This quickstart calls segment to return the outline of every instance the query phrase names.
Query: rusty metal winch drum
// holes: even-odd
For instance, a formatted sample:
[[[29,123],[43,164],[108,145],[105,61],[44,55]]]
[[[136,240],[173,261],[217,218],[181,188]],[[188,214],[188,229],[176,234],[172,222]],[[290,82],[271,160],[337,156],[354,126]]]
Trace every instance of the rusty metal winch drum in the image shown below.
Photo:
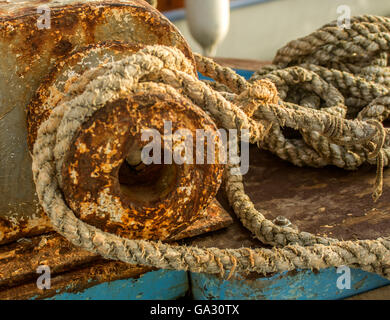
[[[0,49],[4,58],[0,63],[0,147],[3,154],[0,164],[0,243],[8,242],[18,238],[51,230],[51,225],[39,206],[32,177],[30,155],[40,126],[59,102],[66,100],[69,88],[86,73],[95,68],[103,68],[107,63],[120,60],[151,44],[158,44],[178,48],[191,61],[195,72],[195,64],[189,47],[179,32],[163,15],[143,1],[129,0],[123,1],[36,1],[2,5],[0,9]],[[155,94],[146,93],[135,95],[123,95],[95,113],[78,131],[62,165],[62,190],[68,204],[79,218],[105,231],[116,233],[123,237],[168,240],[212,230],[227,225],[232,219],[224,213],[219,214],[214,199],[220,184],[223,167],[219,164],[163,164],[147,165],[130,162],[132,157],[138,159],[140,151],[145,144],[139,137],[143,128],[154,128],[164,136],[163,120],[172,122],[172,131],[185,128],[194,133],[197,128],[217,132],[216,126],[206,113],[186,100],[179,101]],[[50,28],[38,28],[37,21],[44,10],[50,11]]]

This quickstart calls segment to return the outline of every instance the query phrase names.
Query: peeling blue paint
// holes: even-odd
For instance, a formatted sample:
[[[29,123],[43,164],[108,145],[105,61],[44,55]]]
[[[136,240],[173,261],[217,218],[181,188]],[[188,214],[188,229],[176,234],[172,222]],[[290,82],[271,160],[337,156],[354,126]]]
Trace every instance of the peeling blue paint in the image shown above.
[[[56,295],[48,299],[61,300],[158,300],[168,300],[177,299],[184,296],[187,292],[189,288],[189,283],[187,273],[183,271],[158,270],[149,272],[138,278],[119,280],[99,284],[80,292],[65,292]]]
[[[240,75],[246,79],[248,79],[253,75],[254,71],[239,69],[233,69],[236,73]],[[200,80],[214,80],[208,77],[203,76],[202,74],[198,72],[198,76]]]
[[[246,280],[244,279],[223,280],[218,277],[219,276],[195,273],[190,274],[191,280],[192,292],[194,299],[201,300],[218,300],[222,299],[231,300],[235,299],[242,300],[280,300],[284,299],[295,300],[318,300],[341,299],[345,298],[386,285],[390,285],[390,281],[375,274],[356,269],[351,269],[351,289],[339,289],[337,285],[337,279],[343,274],[337,273],[335,267],[314,272],[309,270],[300,270],[295,273],[287,272],[275,275],[271,277]]]

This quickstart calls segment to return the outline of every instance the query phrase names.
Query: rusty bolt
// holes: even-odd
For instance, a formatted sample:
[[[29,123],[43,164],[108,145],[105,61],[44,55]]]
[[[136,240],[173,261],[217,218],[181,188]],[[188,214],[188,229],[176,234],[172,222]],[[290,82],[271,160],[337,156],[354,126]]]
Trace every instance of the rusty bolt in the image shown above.
[[[273,221],[273,223],[279,226],[284,226],[286,227],[292,225],[292,222],[291,224],[290,220],[283,216],[277,216]]]

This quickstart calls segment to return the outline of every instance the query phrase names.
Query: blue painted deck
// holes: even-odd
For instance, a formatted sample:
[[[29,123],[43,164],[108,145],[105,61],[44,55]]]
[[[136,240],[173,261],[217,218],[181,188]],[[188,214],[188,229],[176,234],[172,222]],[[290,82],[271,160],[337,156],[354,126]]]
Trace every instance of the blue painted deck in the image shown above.
[[[344,274],[337,272],[335,268],[321,270],[318,272],[313,272],[309,270],[303,270],[295,272],[286,272],[267,278],[261,278],[250,280],[241,279],[233,280],[222,280],[213,275],[209,275],[196,273],[191,273],[191,280],[192,292],[194,299],[199,300],[297,300],[317,300],[342,299],[386,285],[390,285],[390,281],[377,275],[356,269],[351,269],[351,284],[350,289],[339,289],[337,285],[337,279]]]
[[[233,69],[236,73],[240,75],[246,79],[248,79],[253,75],[254,71],[238,69]],[[213,79],[206,77],[199,73],[198,74],[199,79],[204,80],[213,80]]]
[[[351,269],[351,284],[350,289],[338,289],[337,280],[343,273],[337,273],[335,267],[314,272],[309,270],[302,270],[295,272],[285,272],[268,278],[264,277],[248,279],[240,278],[241,279],[224,280],[214,275],[194,273],[187,273],[183,271],[175,271],[161,270],[149,272],[136,279],[125,279],[99,284],[78,293],[61,293],[49,299],[58,300],[173,300],[185,296],[190,288],[193,299],[198,300],[327,300],[342,299],[387,285],[390,285],[390,281],[377,275],[356,269]]]
[[[99,284],[77,293],[62,293],[50,298],[56,300],[170,300],[177,299],[184,296],[187,292],[189,288],[188,276],[186,272],[182,271],[156,270],[158,271],[147,272],[138,278],[119,280]]]

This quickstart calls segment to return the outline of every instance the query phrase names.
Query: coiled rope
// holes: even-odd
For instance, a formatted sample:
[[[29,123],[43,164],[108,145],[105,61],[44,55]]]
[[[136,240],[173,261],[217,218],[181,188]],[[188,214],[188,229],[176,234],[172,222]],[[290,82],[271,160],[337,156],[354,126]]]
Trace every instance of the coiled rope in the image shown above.
[[[65,202],[62,194],[60,171],[63,159],[77,130],[96,111],[108,102],[131,95],[151,95],[164,100],[182,97],[206,111],[220,127],[250,130],[250,142],[255,143],[298,165],[323,166],[331,163],[351,170],[364,162],[377,163],[379,169],[374,198],[380,197],[382,167],[388,164],[389,144],[388,132],[381,123],[388,115],[388,100],[386,56],[378,53],[389,51],[384,44],[390,29],[390,21],[384,18],[364,16],[351,20],[352,29],[358,34],[351,37],[347,31],[343,39],[332,23],[315,32],[318,36],[291,43],[279,51],[272,66],[261,70],[248,82],[228,68],[221,67],[212,61],[199,55],[195,56],[198,70],[216,81],[218,85],[210,85],[198,79],[190,63],[178,49],[160,46],[150,46],[120,61],[91,70],[70,86],[66,96],[53,110],[48,120],[41,125],[33,152],[33,173],[40,202],[56,230],[74,244],[109,259],[161,268],[218,274],[228,279],[235,273],[257,272],[265,274],[297,269],[318,269],[344,265],[376,273],[390,279],[390,237],[374,240],[342,241],[325,237],[321,237],[286,226],[280,226],[268,220],[259,212],[245,192],[241,175],[232,175],[233,165],[227,165],[225,176],[227,197],[236,214],[243,224],[263,243],[273,245],[273,249],[257,248],[223,249],[182,246],[154,241],[125,239],[102,231],[78,219]],[[351,63],[348,59],[355,50],[367,59],[363,52],[370,49],[370,59],[359,64]],[[282,130],[285,125],[300,131],[301,139],[288,139],[284,137]],[[351,116],[350,108],[362,108],[356,117]],[[361,65],[360,74],[352,67]],[[376,70],[374,76],[368,72],[371,67]],[[344,100],[344,94],[348,94],[351,99]],[[334,45],[341,50],[330,50]],[[324,51],[330,56],[326,61]]]

